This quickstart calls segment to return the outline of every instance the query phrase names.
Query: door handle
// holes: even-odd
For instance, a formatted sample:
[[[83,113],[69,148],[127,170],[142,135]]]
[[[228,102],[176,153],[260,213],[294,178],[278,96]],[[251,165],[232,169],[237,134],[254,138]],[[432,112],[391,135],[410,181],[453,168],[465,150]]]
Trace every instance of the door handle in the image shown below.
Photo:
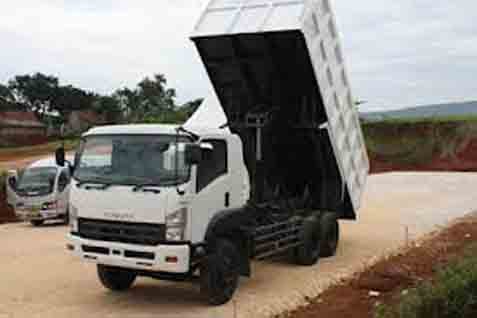
[[[230,205],[230,194],[231,193],[227,192],[225,194],[225,207],[229,207]]]

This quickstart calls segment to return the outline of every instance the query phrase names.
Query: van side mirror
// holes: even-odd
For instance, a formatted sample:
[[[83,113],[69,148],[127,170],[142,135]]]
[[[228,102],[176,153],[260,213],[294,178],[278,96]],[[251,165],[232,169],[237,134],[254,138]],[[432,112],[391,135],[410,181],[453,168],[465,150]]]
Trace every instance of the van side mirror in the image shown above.
[[[65,149],[62,147],[60,147],[56,149],[55,154],[56,164],[61,167],[64,167],[65,165],[66,160],[65,157]]]
[[[9,170],[7,174],[7,179],[8,185],[11,189],[15,191],[17,189],[18,177],[18,172],[15,170]]]
[[[187,144],[185,147],[185,160],[186,164],[191,165],[198,164],[201,162],[202,158],[202,150],[199,144]]]

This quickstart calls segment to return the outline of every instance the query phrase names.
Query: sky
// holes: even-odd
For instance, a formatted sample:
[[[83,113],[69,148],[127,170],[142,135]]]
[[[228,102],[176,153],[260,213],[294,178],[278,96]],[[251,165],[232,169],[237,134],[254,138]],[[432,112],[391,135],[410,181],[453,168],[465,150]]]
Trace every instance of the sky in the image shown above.
[[[41,72],[58,76],[62,82],[107,95],[120,87],[134,87],[142,78],[158,73],[165,74],[171,87],[176,88],[179,102],[210,95],[211,88],[203,66],[189,36],[198,17],[207,0],[17,0],[3,1],[0,15],[0,82],[6,83],[14,75]],[[477,99],[477,0],[363,0],[359,1],[331,0],[336,16],[353,93],[356,99],[367,101],[361,108],[365,111],[383,110],[436,103]]]

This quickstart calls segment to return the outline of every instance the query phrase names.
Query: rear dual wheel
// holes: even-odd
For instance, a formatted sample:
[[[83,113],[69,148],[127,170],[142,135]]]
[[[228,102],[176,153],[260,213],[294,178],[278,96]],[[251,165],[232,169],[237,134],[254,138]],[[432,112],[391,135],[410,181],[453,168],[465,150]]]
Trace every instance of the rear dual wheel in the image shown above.
[[[295,259],[298,264],[308,266],[314,265],[318,262],[320,257],[330,257],[335,255],[337,250],[340,236],[340,232],[338,219],[336,213],[327,212],[319,216],[311,216],[305,219],[301,231],[300,236],[303,243],[295,249]]]
[[[339,224],[336,213],[326,212],[321,216],[320,221],[320,257],[330,257],[335,255],[338,247],[340,235],[340,231]]]
[[[302,226],[300,233],[300,237],[302,244],[295,248],[295,262],[300,265],[308,266],[315,265],[318,261],[320,256],[320,252],[321,244],[320,245],[319,219],[314,216],[310,216],[305,219]]]

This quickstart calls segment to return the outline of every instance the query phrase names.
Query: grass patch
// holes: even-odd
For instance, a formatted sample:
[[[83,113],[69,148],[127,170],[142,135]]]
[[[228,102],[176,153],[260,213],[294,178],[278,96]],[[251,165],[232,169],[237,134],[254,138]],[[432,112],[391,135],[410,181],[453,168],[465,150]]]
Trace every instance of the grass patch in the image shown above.
[[[377,307],[375,317],[378,318],[469,318],[477,317],[477,243],[467,248],[462,258],[439,270],[436,275],[434,281],[430,282],[425,282],[410,290],[404,295],[402,294],[397,305],[381,305]]]
[[[395,118],[391,117],[378,120],[364,120],[363,125],[378,123],[400,124],[404,124],[408,123],[412,124],[417,123],[438,123],[461,122],[477,122],[477,115],[454,115],[450,116],[446,116],[424,117],[415,117],[399,118]]]

